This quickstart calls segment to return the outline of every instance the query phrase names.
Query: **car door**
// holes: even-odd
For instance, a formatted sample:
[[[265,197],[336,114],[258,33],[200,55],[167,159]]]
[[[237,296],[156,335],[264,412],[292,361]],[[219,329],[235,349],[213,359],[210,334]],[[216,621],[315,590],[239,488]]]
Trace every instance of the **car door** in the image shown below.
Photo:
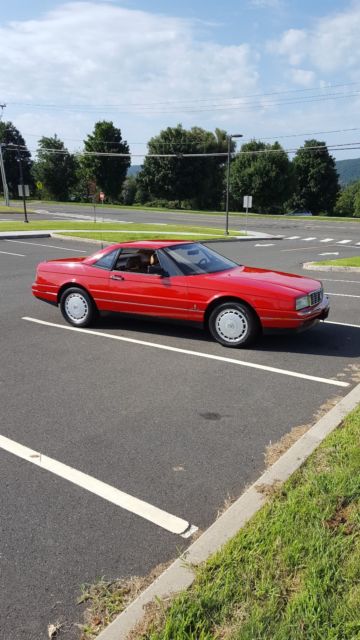
[[[187,320],[190,316],[186,277],[182,275],[174,275],[166,271],[166,275],[159,275],[151,269],[151,259],[155,257],[157,263],[161,268],[161,254],[153,249],[127,248],[122,250],[109,276],[111,296],[115,311],[153,316]]]

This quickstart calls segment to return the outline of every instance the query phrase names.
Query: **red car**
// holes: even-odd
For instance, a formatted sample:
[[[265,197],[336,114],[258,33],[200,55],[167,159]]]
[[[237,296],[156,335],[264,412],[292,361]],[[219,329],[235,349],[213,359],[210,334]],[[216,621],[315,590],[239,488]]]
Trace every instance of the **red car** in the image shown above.
[[[32,289],[34,296],[42,300],[59,305],[64,318],[75,327],[86,327],[92,323],[100,311],[111,311],[197,322],[209,328],[214,339],[227,347],[239,347],[247,345],[265,328],[288,329],[304,329],[327,317],[329,310],[329,302],[323,292],[321,282],[306,277],[239,265],[202,244],[183,241],[159,241],[130,242],[109,246],[89,257],[52,260],[40,263]]]

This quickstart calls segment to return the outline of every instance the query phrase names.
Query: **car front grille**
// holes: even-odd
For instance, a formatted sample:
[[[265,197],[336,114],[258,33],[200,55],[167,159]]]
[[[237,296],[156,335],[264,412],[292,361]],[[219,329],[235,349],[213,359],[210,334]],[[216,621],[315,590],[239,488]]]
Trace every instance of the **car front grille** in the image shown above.
[[[318,304],[322,301],[323,297],[323,290],[322,288],[320,289],[315,291],[309,294],[310,300],[310,306],[312,306]]]

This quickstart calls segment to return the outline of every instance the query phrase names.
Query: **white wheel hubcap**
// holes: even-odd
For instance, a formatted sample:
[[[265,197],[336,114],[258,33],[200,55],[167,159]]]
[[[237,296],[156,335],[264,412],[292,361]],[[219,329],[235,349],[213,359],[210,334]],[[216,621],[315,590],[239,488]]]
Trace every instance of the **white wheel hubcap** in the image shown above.
[[[84,296],[79,293],[73,293],[66,297],[65,305],[65,309],[66,313],[71,320],[75,323],[79,323],[85,319],[89,311],[89,307],[87,302]]]
[[[216,323],[215,323],[217,332],[222,338],[228,342],[235,343],[241,341],[248,332],[248,322],[244,314],[240,310],[233,308],[229,308],[219,313],[216,319]]]

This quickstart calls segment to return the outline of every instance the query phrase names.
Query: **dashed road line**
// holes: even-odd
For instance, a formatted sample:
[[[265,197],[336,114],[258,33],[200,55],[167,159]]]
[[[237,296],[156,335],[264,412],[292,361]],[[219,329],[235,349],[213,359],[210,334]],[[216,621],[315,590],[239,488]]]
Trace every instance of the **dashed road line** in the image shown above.
[[[32,242],[17,240],[7,239],[4,241],[9,242],[11,242],[25,244],[40,246],[49,248],[60,249],[66,251],[88,253],[84,250],[80,250],[71,248],[67,248],[53,245],[50,245]]]
[[[73,327],[45,321],[30,317],[22,317],[23,320],[46,326],[72,331],[79,333],[83,333],[89,336],[96,336],[116,340],[127,343],[183,354],[231,364],[292,377],[335,386],[346,387],[350,384],[332,379],[319,377],[292,371],[254,363],[207,353],[184,349],[156,343],[110,334],[103,332]]]
[[[357,281],[351,280],[339,279],[323,278],[322,276],[321,280],[324,281],[336,282],[347,283],[352,283],[360,285],[360,279]]]
[[[170,532],[187,538],[198,529],[187,521],[128,494],[72,467],[66,465],[56,460],[31,449],[0,434],[0,448],[60,477],[118,506],[153,523]]]
[[[326,292],[326,295],[335,296],[343,297],[356,298],[360,298],[360,295],[345,294],[339,293]]]
[[[303,238],[303,241],[312,241],[318,239],[315,237],[306,237],[308,238]]]
[[[327,243],[330,242],[334,240],[333,238],[326,238],[324,239],[323,239],[319,242],[323,243]]]
[[[22,254],[15,253],[3,251],[0,251],[1,254],[12,255],[10,256],[26,257],[26,255]]]
[[[324,324],[329,324],[342,326],[354,328],[359,328],[360,330],[360,325],[339,322],[331,321],[326,320],[325,322],[324,320]]]
[[[352,240],[344,239],[346,240],[337,241],[336,244],[347,244],[352,242]]]
[[[287,240],[291,240],[300,239],[300,236],[292,236],[290,237],[286,237],[283,239]]]

